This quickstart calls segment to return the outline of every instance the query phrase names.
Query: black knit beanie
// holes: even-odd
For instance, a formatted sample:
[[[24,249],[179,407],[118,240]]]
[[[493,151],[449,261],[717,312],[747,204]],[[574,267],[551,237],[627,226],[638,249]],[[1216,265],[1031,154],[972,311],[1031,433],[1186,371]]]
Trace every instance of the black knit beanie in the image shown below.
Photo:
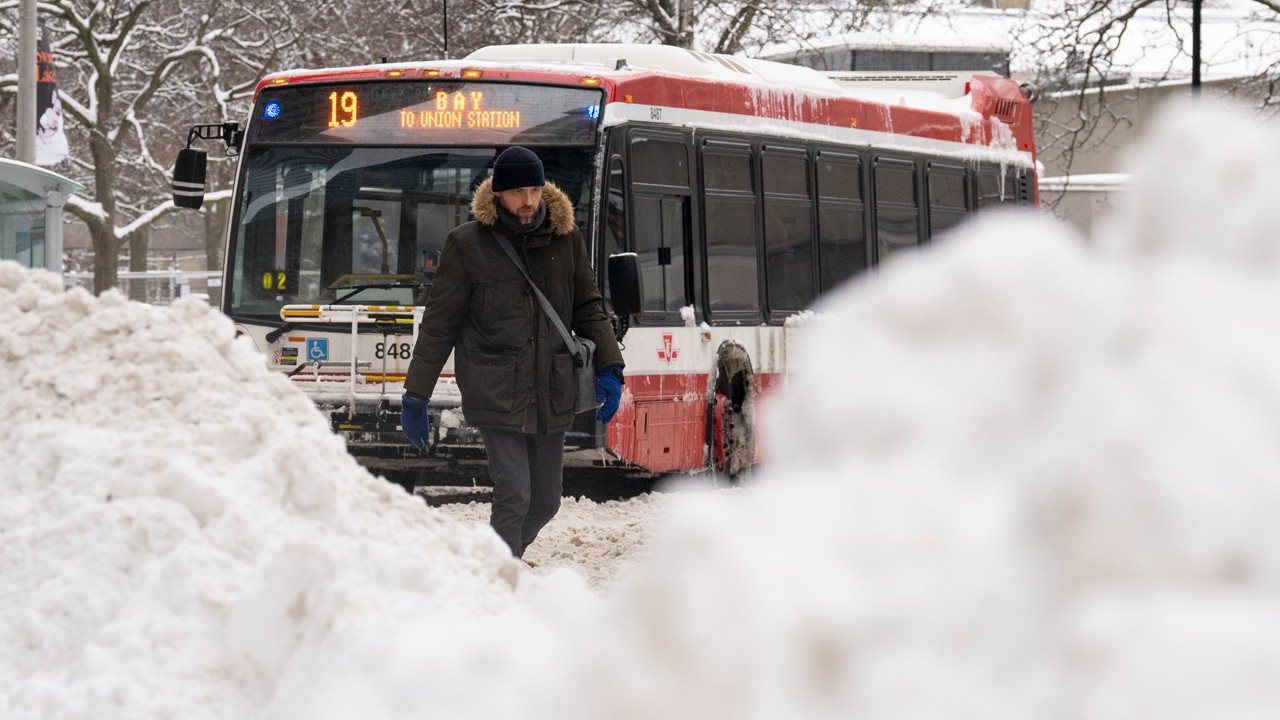
[[[518,188],[545,185],[545,179],[542,161],[532,152],[524,147],[514,146],[503,151],[496,159],[493,166],[493,177],[492,190],[498,192]]]

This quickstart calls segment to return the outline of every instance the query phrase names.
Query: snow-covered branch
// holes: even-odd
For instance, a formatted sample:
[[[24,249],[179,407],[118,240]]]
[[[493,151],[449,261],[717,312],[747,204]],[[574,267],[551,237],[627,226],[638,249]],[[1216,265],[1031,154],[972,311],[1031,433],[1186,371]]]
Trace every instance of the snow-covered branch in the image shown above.
[[[125,242],[136,232],[148,226],[163,217],[178,210],[173,204],[170,198],[155,205],[141,214],[126,226],[115,228],[115,235],[118,241]]]

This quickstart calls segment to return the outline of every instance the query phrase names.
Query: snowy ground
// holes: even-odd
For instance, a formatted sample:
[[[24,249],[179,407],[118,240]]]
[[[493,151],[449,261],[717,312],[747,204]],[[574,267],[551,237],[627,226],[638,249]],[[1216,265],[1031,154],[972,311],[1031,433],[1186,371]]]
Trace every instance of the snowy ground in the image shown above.
[[[638,561],[647,556],[657,517],[676,499],[669,493],[658,492],[646,494],[626,501],[617,500],[600,503],[588,499],[567,497],[563,499],[561,510],[542,532],[536,543],[526,551],[525,558],[536,566],[535,573],[540,575],[566,568],[580,574],[588,585],[604,593]],[[489,503],[471,502],[440,505],[440,512],[459,521],[487,526],[490,510]],[[719,490],[728,494],[735,490]]]
[[[1275,718],[1280,711],[1280,284],[1280,131],[1209,104],[1171,111],[1139,157],[1125,214],[1092,240],[1033,217],[993,218],[838,293],[809,324],[786,395],[760,410],[774,466],[743,491],[669,494],[609,505],[569,502],[529,569],[509,557],[476,506],[437,510],[356,466],[312,406],[199,301],[150,310],[116,296],[61,291],[57,278],[0,262],[0,639],[0,717],[19,720],[188,718],[394,720],[414,718],[825,718],[1124,719]]]

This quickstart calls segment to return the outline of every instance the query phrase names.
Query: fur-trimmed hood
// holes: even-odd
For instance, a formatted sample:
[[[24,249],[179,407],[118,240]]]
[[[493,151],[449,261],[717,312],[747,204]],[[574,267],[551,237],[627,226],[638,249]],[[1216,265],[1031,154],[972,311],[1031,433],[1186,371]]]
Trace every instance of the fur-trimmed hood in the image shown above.
[[[562,235],[570,233],[575,227],[573,206],[567,195],[553,183],[547,181],[543,187],[543,200],[547,208],[550,228],[555,234]],[[478,186],[471,202],[471,212],[479,223],[487,227],[493,227],[497,221],[497,199],[492,188],[492,178],[488,178]]]

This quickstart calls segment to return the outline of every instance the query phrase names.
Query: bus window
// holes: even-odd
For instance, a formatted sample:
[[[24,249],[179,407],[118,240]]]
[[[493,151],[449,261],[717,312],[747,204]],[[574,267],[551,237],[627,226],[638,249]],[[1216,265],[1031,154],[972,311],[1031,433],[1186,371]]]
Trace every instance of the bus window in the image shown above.
[[[493,148],[463,148],[275,147],[250,147],[242,164],[244,172],[236,232],[231,236],[228,313],[242,317],[278,318],[280,307],[286,303],[405,304],[422,301],[435,269],[434,264],[450,230],[468,219],[473,190],[486,176],[496,152]],[[589,185],[591,149],[542,149],[546,176],[575,198]]]
[[[325,178],[325,167],[316,165],[309,190],[306,194],[303,201],[301,244],[299,255],[299,270],[296,284],[297,297],[317,297],[320,290],[320,268],[318,260],[324,241]]]
[[[862,203],[861,159],[857,156],[834,153],[824,151],[818,154],[817,171],[818,193],[819,197],[842,201]]]
[[[611,190],[608,195],[608,201],[606,211],[606,257],[626,251],[627,246],[626,231],[626,217],[624,197],[621,192],[615,192]]]
[[[627,241],[626,230],[625,182],[621,157],[615,157],[611,160],[605,222],[605,261],[611,255],[628,251],[629,247]]]
[[[675,313],[688,303],[685,290],[685,252],[688,202],[686,197],[636,193],[634,200],[635,232],[634,245],[641,271],[642,313]]]
[[[241,296],[258,303],[282,303],[296,300],[303,291],[312,291],[320,285],[319,262],[302,258],[299,247],[314,250],[322,246],[324,233],[327,179],[324,167],[314,163],[298,162],[250,177],[246,182],[245,199],[253,198],[258,211],[244,227],[245,242],[240,243],[234,257],[241,272],[235,275],[233,289]]]
[[[874,178],[876,198],[876,223],[879,258],[882,262],[893,254],[916,246],[919,241],[919,214],[916,191],[916,172],[914,163],[905,160],[877,157],[874,168]]]
[[[707,307],[713,319],[753,319],[758,316],[760,308],[756,229],[758,224],[757,201],[753,179],[751,150],[749,146],[738,144],[720,146],[709,142],[703,145],[702,162],[705,195],[703,203],[706,268]]]
[[[745,152],[739,153],[705,152],[703,156],[703,184],[707,191],[734,191],[750,193],[754,192],[751,181],[750,154]]]
[[[607,267],[609,257],[616,254],[630,251],[627,235],[627,220],[624,167],[621,156],[615,155],[610,159],[608,183],[606,189],[606,198],[600,247],[603,251],[595,259],[601,289],[605,298],[611,297]]]
[[[766,294],[766,299],[771,313],[793,313],[804,309],[814,299],[813,260],[812,203],[808,190],[809,164],[805,151],[767,149],[762,154],[762,162]]]
[[[1002,172],[1000,166],[988,166],[977,169],[977,195],[976,202],[978,210],[999,205],[1015,205],[1019,202],[1017,184],[1013,181],[1014,173],[1011,167],[1008,172]]]
[[[856,156],[820,152],[817,161],[817,189],[818,193],[820,286],[823,292],[830,290],[867,267],[869,249],[866,242],[865,221],[865,206],[862,199],[861,160]]]
[[[398,267],[399,233],[401,199],[397,197],[391,201],[366,199],[353,206],[353,273],[390,275]]]
[[[937,163],[929,163],[926,178],[928,189],[930,238],[933,239],[963,223],[967,215],[968,205],[965,170],[963,166]]]
[[[632,182],[639,183],[680,187],[689,187],[689,177],[686,146],[682,141],[668,140],[638,135],[631,140],[631,160]]]

